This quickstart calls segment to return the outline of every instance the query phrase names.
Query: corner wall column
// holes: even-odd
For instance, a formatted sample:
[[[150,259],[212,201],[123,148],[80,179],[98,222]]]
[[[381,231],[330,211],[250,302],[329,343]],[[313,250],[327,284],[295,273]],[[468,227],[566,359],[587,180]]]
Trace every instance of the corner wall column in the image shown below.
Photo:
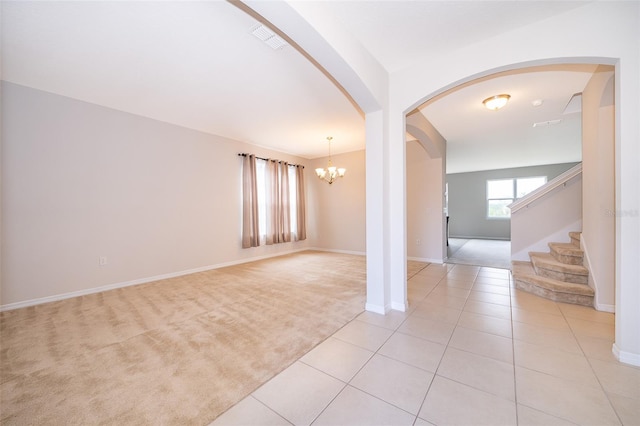
[[[380,110],[366,114],[366,219],[367,285],[365,310],[384,315],[390,308],[388,226],[388,192],[385,188],[385,178],[389,172],[385,161],[384,112]]]
[[[404,112],[394,113],[389,116],[389,131],[387,151],[389,166],[389,188],[388,192],[389,220],[389,246],[391,309],[406,312],[408,308],[407,291],[407,234],[406,189],[406,143],[405,139],[406,127]]]
[[[640,136],[637,114],[640,109],[640,60],[624,62],[624,69],[620,61],[616,66],[616,83],[615,88],[616,110],[615,138],[616,150],[615,154],[616,206],[615,213],[616,225],[616,283],[615,294],[616,306],[614,355],[622,362],[640,367],[640,311],[637,307],[640,303],[640,265],[637,260],[640,249],[640,191],[637,184],[640,179],[640,150],[638,144]]]

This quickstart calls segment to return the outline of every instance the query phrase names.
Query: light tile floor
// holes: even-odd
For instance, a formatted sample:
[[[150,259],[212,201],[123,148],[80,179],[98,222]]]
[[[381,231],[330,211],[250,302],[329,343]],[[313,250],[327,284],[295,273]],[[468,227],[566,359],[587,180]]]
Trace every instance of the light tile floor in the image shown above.
[[[517,290],[512,286],[508,270],[464,265],[439,265],[431,264],[408,280],[410,310],[404,313],[393,311],[384,316],[365,312],[214,421],[213,425],[570,425],[640,425],[640,369],[617,362],[611,351],[614,338],[614,315],[579,306],[557,303]]]

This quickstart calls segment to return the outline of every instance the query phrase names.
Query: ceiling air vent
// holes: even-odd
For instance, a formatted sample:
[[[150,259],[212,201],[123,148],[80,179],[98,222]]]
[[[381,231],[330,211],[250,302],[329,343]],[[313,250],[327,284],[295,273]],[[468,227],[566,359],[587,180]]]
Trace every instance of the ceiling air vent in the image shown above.
[[[252,27],[251,33],[256,37],[275,50],[280,49],[288,44],[287,42],[273,32],[273,31],[261,24],[260,24],[253,28]]]
[[[559,124],[562,120],[560,119],[555,119],[557,120],[552,120],[534,123],[533,126],[534,127],[541,127],[546,126]]]

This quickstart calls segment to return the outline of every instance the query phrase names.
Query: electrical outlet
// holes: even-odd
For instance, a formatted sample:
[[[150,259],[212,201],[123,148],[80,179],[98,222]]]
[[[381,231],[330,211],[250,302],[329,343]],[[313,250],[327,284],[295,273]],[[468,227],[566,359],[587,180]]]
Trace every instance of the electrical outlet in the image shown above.
[[[104,266],[107,265],[108,261],[106,256],[100,256],[99,259],[99,264],[100,266]]]
[[[416,245],[420,245],[421,244],[421,240],[420,239],[416,239]]]

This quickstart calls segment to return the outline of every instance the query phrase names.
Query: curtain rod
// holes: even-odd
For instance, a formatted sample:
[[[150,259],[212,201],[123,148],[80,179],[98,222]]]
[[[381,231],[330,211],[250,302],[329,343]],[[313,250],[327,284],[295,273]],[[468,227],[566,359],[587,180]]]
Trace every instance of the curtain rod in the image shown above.
[[[271,161],[281,163],[285,162],[280,160],[271,159],[255,156],[256,159],[258,159],[266,161]],[[305,168],[304,167],[303,165],[289,163],[290,166],[299,167]],[[242,153],[238,153],[238,156],[240,156],[244,157],[252,154]]]

